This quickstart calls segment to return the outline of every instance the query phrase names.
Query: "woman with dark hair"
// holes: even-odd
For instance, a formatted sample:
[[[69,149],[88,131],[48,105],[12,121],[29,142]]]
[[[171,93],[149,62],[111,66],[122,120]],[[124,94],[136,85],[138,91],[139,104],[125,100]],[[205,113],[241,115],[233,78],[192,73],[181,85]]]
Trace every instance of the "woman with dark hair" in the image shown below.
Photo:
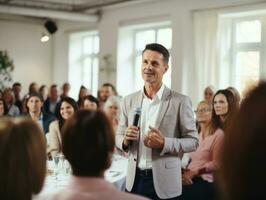
[[[63,153],[65,157],[70,163],[73,173],[69,182],[63,190],[46,198],[50,200],[62,199],[75,200],[85,200],[89,199],[98,200],[145,200],[146,198],[123,192],[118,191],[115,186],[104,180],[104,172],[111,166],[113,153],[115,146],[115,134],[107,117],[102,111],[80,110],[69,120],[66,123],[62,131],[63,135],[62,141]]]
[[[41,85],[40,89],[39,87],[39,92],[43,99],[43,101],[46,101],[48,97],[49,91],[48,92],[48,87],[45,85]]]
[[[32,82],[32,84],[31,82],[28,89],[28,93],[29,95],[33,93],[38,93],[39,91],[39,87],[37,83],[36,82]]]
[[[8,108],[3,98],[0,98],[0,117],[1,117],[8,114]]]
[[[95,110],[99,108],[99,102],[97,98],[96,98],[92,95],[88,95],[84,97],[83,97],[82,101],[81,106],[82,109]]]
[[[234,96],[231,91],[230,91],[226,89],[224,90],[218,90],[214,96],[213,101],[214,112],[212,114],[212,120],[214,124],[215,127],[220,127],[224,130],[226,130],[226,129],[232,121],[233,116],[235,115],[239,108],[239,104],[236,100]]]
[[[80,88],[78,96],[78,99],[77,103],[79,108],[82,108],[82,100],[85,96],[89,95],[89,91],[86,87],[82,85]]]
[[[61,131],[64,124],[78,109],[78,106],[75,100],[69,97],[65,97],[67,98],[63,98],[59,103],[59,107],[58,120],[56,120],[50,124],[49,129],[49,148],[48,153],[52,153],[51,154],[53,158],[54,156],[62,151],[62,138]]]
[[[245,199],[246,200],[265,199],[265,185],[266,175],[265,171],[266,167],[266,125],[265,121],[266,117],[266,82],[261,83],[242,101],[240,109],[234,119],[234,123],[229,127],[227,136],[225,138],[221,162],[221,172],[220,176],[221,192],[222,199],[231,200]]]
[[[45,139],[41,130],[37,124],[31,120],[4,118],[0,120],[0,178],[0,199],[7,200],[13,200],[17,199],[24,200],[31,200],[33,194],[38,194],[41,190],[44,182],[46,171],[46,154]]]
[[[216,194],[215,189],[213,173],[219,169],[219,154],[221,149],[221,145],[223,141],[224,134],[222,129],[214,124],[212,120],[212,112],[214,112],[211,102],[207,101],[201,101],[198,105],[196,112],[197,121],[199,125],[200,129],[199,138],[199,146],[195,152],[189,154],[190,160],[186,169],[183,169],[182,180],[183,184],[183,188],[182,195],[179,200],[191,200],[198,199],[211,200],[215,199]]]
[[[240,105],[241,99],[241,97],[239,91],[234,87],[231,86],[226,89],[230,91],[231,91],[234,97],[236,102]]]

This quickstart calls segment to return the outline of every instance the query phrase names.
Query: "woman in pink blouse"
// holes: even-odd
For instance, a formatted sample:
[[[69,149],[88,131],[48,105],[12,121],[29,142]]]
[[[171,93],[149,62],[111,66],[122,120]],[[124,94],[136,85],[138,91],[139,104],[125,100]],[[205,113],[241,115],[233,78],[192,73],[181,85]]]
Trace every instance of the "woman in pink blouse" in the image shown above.
[[[190,199],[202,199],[206,200],[210,199],[215,199],[215,190],[213,182],[213,174],[218,168],[218,155],[220,148],[224,135],[222,127],[213,122],[212,117],[212,106],[210,102],[206,101],[201,101],[198,106],[196,113],[197,121],[199,125],[199,146],[197,150],[189,155],[191,161],[188,165],[186,169],[183,170],[182,183],[183,181],[183,190],[181,198],[185,200]],[[213,110],[215,116],[217,113]]]

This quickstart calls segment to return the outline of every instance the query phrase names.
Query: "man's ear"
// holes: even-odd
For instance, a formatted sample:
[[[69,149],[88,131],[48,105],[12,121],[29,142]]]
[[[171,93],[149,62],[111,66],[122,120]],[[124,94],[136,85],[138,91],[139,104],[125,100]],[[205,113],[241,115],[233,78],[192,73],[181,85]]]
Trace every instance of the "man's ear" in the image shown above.
[[[166,73],[169,67],[169,66],[170,65],[166,64],[164,65],[165,69],[164,73]]]

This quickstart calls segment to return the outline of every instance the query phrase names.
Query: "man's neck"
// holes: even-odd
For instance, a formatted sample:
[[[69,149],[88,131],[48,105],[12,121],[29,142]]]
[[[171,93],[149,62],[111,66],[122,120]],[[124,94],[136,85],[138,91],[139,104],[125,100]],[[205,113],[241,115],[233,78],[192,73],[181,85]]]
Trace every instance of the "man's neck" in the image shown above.
[[[40,110],[39,112],[29,112],[30,116],[31,116],[32,120],[37,121],[38,121],[41,114]]]
[[[56,103],[58,99],[59,98],[54,98],[50,97],[50,102],[52,103]]]
[[[162,83],[157,84],[153,84],[145,83],[144,87],[145,91],[145,93],[147,96],[148,97],[151,99],[153,99],[153,98],[159,90],[162,85]]]

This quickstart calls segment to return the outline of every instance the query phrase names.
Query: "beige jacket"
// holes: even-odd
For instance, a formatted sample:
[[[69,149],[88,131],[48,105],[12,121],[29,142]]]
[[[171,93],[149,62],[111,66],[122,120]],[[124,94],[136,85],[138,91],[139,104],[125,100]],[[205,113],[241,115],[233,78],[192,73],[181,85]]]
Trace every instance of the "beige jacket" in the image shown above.
[[[183,153],[195,151],[198,145],[198,139],[195,122],[193,115],[192,107],[190,99],[186,96],[180,94],[169,89],[170,88],[165,87],[162,98],[162,101],[155,128],[158,128],[165,137],[165,142],[163,150],[152,149],[152,165],[154,185],[157,195],[163,199],[176,197],[181,195],[182,189],[181,160]],[[132,124],[134,116],[134,108],[142,106],[143,94],[141,90],[124,98],[122,105],[121,117],[116,136],[116,144],[118,148],[122,149],[122,146],[125,130],[128,126]],[[133,143],[128,150],[129,156],[128,172],[127,174],[126,187],[128,191],[131,191],[133,187],[135,176],[138,159],[138,151],[139,147],[138,142],[133,142]]]

